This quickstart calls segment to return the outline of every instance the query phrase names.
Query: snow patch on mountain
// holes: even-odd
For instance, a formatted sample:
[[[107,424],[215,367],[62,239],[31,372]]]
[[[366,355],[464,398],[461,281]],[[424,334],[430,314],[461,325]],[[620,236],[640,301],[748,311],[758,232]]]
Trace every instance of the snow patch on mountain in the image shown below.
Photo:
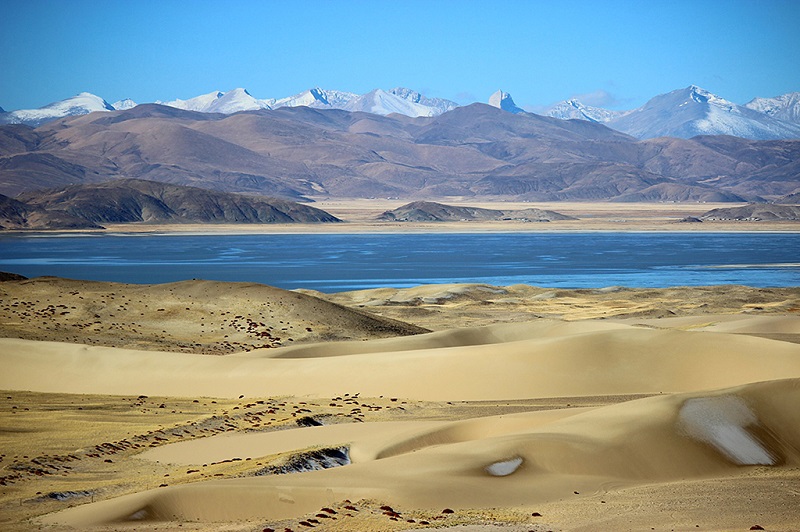
[[[503,90],[498,90],[489,97],[488,104],[492,106],[514,114],[524,113],[524,110],[516,106],[510,94],[502,91]]]
[[[68,116],[83,115],[98,111],[115,111],[114,107],[100,97],[87,92],[83,92],[73,97],[52,103],[38,109],[20,110],[6,113],[0,116],[0,124],[24,124],[35,127],[49,121]]]

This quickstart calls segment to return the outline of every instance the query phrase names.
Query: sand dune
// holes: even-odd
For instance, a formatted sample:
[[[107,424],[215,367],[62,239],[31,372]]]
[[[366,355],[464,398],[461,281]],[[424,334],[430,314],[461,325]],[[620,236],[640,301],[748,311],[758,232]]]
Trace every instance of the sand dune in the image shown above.
[[[448,506],[457,509],[479,506],[526,506],[595,494],[640,484],[750,474],[753,466],[795,468],[800,465],[800,378],[749,385],[718,391],[653,397],[588,411],[543,422],[534,414],[528,427],[524,415],[515,420],[516,430],[500,435],[490,430],[487,436],[468,440],[432,437],[449,429],[436,427],[428,440],[415,434],[404,452],[379,453],[377,459],[339,468],[302,474],[226,480],[152,491],[76,508],[50,516],[44,522],[82,526],[124,521],[166,520],[214,522],[235,519],[279,519],[300,515],[347,498],[379,497],[402,507],[438,508]],[[476,437],[484,424],[497,423],[490,419],[474,425],[470,430]]]
[[[262,397],[270,395],[325,396],[344,393],[359,393],[366,396],[386,395],[432,401],[517,399],[543,397],[681,392],[717,388],[757,381],[800,376],[800,345],[760,338],[719,333],[650,329],[613,323],[536,321],[531,323],[493,326],[468,333],[453,333],[466,339],[466,345],[405,350],[393,343],[390,350],[370,351],[371,342],[363,342],[360,354],[303,358],[211,357],[180,353],[159,353],[0,338],[0,361],[6,369],[0,377],[0,389],[71,393],[139,394],[174,396]],[[442,335],[434,335],[434,344]]]

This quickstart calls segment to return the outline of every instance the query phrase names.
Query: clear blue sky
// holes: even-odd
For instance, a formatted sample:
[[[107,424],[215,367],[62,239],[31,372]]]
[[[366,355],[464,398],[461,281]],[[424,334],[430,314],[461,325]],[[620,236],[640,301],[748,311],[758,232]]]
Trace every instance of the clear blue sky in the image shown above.
[[[0,105],[7,110],[38,107],[87,90],[111,102],[128,97],[139,103],[190,97],[209,92],[243,87],[258,98],[289,96],[315,86],[361,93],[377,88],[406,87],[462,103],[485,100],[499,88],[511,93],[518,105],[531,109],[582,94],[584,102],[621,110],[636,107],[655,95],[694,84],[741,104],[755,97],[800,91],[800,0],[789,0],[487,1],[467,0],[333,1],[157,0],[0,0]]]

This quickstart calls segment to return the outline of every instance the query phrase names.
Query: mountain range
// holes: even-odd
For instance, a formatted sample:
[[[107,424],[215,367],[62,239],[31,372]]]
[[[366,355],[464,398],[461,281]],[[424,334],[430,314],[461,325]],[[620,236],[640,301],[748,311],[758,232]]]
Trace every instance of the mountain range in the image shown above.
[[[654,97],[641,107],[626,112],[585,105],[576,99],[565,100],[545,110],[544,115],[566,120],[575,119],[598,123],[640,139],[663,137],[689,138],[699,135],[729,135],[758,140],[792,139],[800,138],[800,92],[790,93],[773,98],[757,98],[744,105],[738,105],[696,86],[689,87]],[[377,89],[362,95],[346,92],[314,88],[287,98],[257,99],[244,89],[238,88],[227,92],[216,91],[184,100],[160,101],[156,103],[180,109],[200,112],[230,114],[243,111],[305,106],[317,109],[337,109],[385,115],[396,113],[410,117],[437,116],[455,109],[459,104],[445,99],[428,97],[408,88]],[[0,124],[24,124],[35,127],[55,119],[98,111],[128,110],[137,104],[129,99],[110,104],[101,98],[89,93],[82,93],[74,97],[50,104],[40,109],[5,112],[0,109]],[[490,105],[515,114],[527,112],[515,104],[509,92],[497,91],[487,100]]]
[[[729,136],[701,136],[690,139],[666,138],[640,140],[591,121],[558,119],[524,112],[515,114],[482,103],[463,106],[437,116],[412,118],[399,114],[388,115],[301,106],[227,114],[190,111],[164,105],[144,104],[125,110],[64,117],[33,129],[23,125],[0,126],[0,194],[15,197],[27,191],[132,178],[222,191],[278,197],[298,201],[318,197],[390,197],[414,199],[487,196],[536,201],[747,201],[772,200],[800,192],[800,140],[755,141]]]

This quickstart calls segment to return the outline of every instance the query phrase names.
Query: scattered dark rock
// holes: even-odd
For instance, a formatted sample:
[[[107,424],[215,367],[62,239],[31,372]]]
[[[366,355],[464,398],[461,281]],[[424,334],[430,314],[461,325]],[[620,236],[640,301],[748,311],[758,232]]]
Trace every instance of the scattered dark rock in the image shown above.
[[[321,426],[324,424],[311,416],[305,416],[296,420],[296,424],[301,427]]]
[[[312,471],[337,467],[350,464],[349,447],[340,447],[338,448],[328,448],[320,449],[299,453],[294,455],[284,464],[280,466],[269,466],[259,470],[254,473],[255,476],[259,476],[294,473]]]
[[[43,498],[47,498],[60,501],[63,501],[75,498],[79,498],[91,496],[93,492],[84,490],[82,491],[73,491],[51,492],[44,496]]]

